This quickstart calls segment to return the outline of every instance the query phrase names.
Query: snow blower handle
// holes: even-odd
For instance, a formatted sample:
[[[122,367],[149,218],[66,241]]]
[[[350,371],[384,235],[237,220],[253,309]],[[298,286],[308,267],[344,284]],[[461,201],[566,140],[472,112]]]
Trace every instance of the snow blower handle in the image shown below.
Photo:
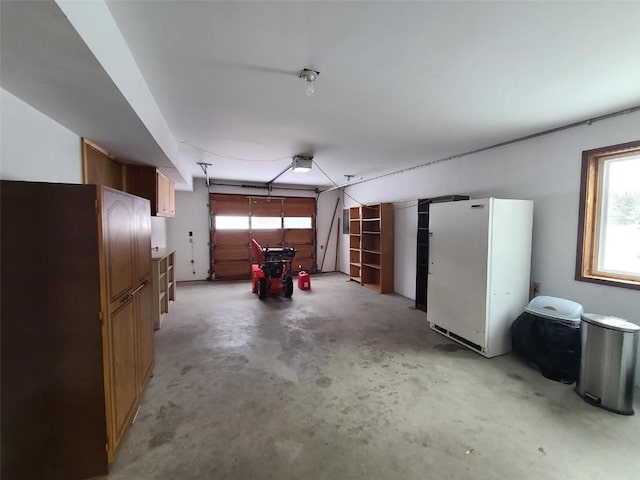
[[[264,252],[262,247],[261,246],[256,240],[252,238],[251,240],[251,244],[255,258],[256,262],[260,265],[263,265],[265,260]]]

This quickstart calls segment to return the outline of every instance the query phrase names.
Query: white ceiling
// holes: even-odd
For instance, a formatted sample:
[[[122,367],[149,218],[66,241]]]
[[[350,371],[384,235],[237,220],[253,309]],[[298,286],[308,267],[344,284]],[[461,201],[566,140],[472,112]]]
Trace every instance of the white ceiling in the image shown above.
[[[2,1],[0,18],[1,62],[1,78],[2,87],[51,117],[78,135],[90,139],[124,161],[138,163],[151,158],[156,166],[173,167],[160,148],[126,100],[59,9],[54,2],[16,1]],[[35,139],[39,132],[32,132]]]
[[[337,182],[343,183],[345,173],[366,176],[463,152],[640,104],[640,2],[619,3],[509,2],[149,2],[117,0],[107,3],[176,139],[227,156],[254,160],[279,158],[312,151],[318,164]],[[267,181],[289,161],[250,163],[209,155],[215,178]],[[304,66],[320,70],[315,97],[305,97],[304,82],[295,75]],[[328,183],[320,174],[302,176],[291,173],[280,178],[293,183]]]

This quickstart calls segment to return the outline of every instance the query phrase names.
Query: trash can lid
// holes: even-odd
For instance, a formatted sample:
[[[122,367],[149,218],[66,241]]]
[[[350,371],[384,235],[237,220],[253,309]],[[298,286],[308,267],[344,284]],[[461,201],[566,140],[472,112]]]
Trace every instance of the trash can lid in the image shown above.
[[[565,320],[578,323],[583,312],[583,308],[581,304],[565,299],[548,296],[539,296],[532,299],[525,308],[526,312],[547,318]]]
[[[598,326],[618,331],[635,333],[640,331],[640,326],[623,319],[611,316],[587,313],[586,313],[581,316],[583,321]]]

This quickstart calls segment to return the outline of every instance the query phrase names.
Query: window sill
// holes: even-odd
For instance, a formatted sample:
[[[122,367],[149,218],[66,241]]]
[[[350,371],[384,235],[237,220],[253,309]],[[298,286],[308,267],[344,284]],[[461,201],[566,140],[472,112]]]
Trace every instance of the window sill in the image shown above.
[[[576,275],[575,280],[611,286],[631,289],[640,290],[640,281],[637,281],[625,279],[621,279],[613,277],[596,275]]]

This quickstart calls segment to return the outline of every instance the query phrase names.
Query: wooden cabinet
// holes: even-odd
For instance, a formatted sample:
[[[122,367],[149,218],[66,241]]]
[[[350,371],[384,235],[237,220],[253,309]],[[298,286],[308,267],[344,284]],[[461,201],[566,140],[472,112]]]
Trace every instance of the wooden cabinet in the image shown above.
[[[97,185],[72,185],[2,181],[0,191],[2,275],[1,292],[1,391],[2,478],[81,479],[104,474],[137,410],[143,389],[154,363],[151,293],[151,235],[148,200]]]
[[[125,191],[150,200],[150,209],[151,215],[156,216],[171,217],[175,216],[175,190],[173,182],[169,179],[158,169],[154,167],[126,165],[124,171],[124,189]]]
[[[152,288],[153,306],[152,315],[154,328],[159,330],[164,315],[168,312],[170,301],[174,301],[176,297],[175,264],[175,251],[170,251],[166,249],[157,249],[152,254]]]
[[[350,207],[349,260],[349,278],[379,293],[391,293],[394,289],[394,228],[393,205],[389,203]]]
[[[91,184],[102,185],[116,189],[123,190],[124,172],[124,165],[102,148],[83,138],[81,143],[82,145],[82,160],[83,184]]]

